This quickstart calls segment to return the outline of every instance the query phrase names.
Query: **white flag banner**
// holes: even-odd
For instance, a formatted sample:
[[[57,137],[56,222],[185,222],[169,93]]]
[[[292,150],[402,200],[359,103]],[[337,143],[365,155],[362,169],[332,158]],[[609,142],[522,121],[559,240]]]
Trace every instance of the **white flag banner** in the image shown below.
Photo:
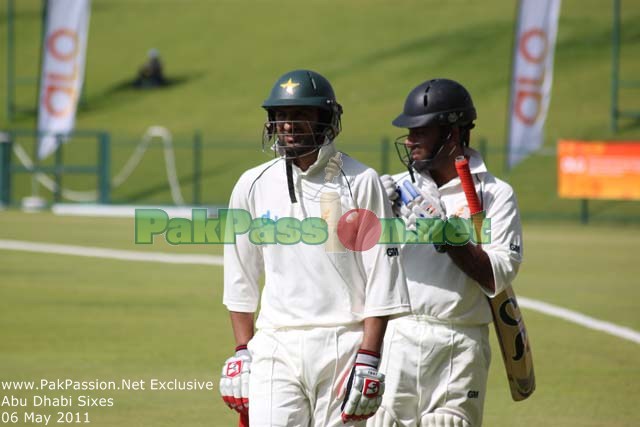
[[[543,145],[543,131],[551,94],[554,54],[561,0],[520,0],[519,4],[517,28],[515,37],[513,67],[511,84],[508,141],[508,168],[513,167],[529,154]]]
[[[54,152],[56,148],[55,135],[71,132],[74,127],[77,103],[83,84],[90,11],[90,0],[48,0],[47,5],[46,31],[44,40],[38,111],[38,129],[41,133],[38,144],[38,156],[41,160]]]

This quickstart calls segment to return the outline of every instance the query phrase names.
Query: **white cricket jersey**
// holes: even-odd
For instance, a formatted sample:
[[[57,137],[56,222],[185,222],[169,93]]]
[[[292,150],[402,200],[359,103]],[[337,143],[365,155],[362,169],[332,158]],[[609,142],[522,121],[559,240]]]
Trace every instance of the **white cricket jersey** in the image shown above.
[[[477,193],[487,218],[491,218],[491,244],[483,244],[482,248],[489,256],[495,280],[495,294],[490,294],[455,265],[447,254],[437,253],[432,244],[405,244],[401,252],[401,259],[407,279],[413,315],[460,324],[486,324],[492,321],[491,312],[484,293],[490,297],[499,293],[511,284],[516,275],[522,259],[522,229],[515,195],[510,185],[489,173],[479,153],[467,147],[464,152],[469,158],[470,169],[474,180]],[[469,209],[459,178],[457,177],[438,188],[447,217],[456,216],[469,218]],[[416,181],[415,186],[426,193],[436,185],[428,173],[422,174],[414,172]],[[406,180],[412,181],[409,172],[393,175],[394,180],[400,185]]]
[[[357,323],[368,317],[407,314],[410,310],[406,283],[396,251],[387,251],[387,246],[378,244],[364,252],[353,252],[342,248],[341,252],[329,252],[328,243],[312,245],[300,242],[292,245],[272,244],[258,245],[251,243],[247,234],[237,236],[236,244],[226,244],[224,250],[224,303],[230,311],[255,312],[260,298],[259,279],[264,271],[265,282],[260,301],[260,312],[256,324],[257,328],[272,328],[345,325]],[[232,192],[229,208],[247,210],[253,219],[262,217],[276,220],[286,217],[301,219],[313,217],[322,218],[320,202],[322,194],[339,194],[339,209],[344,213],[353,208],[367,208],[380,217],[391,218],[390,204],[375,171],[345,155],[341,155],[342,171],[335,176],[326,167],[329,160],[338,154],[332,142],[320,149],[318,160],[305,172],[293,165],[293,179],[297,203],[291,203],[288,188],[285,161],[279,158],[246,171],[240,178]]]

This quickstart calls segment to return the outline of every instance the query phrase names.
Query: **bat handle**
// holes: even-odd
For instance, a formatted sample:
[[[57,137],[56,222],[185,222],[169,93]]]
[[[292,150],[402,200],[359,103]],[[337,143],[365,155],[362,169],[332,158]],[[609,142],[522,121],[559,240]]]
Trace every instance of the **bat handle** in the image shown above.
[[[456,170],[460,178],[462,187],[468,203],[471,215],[481,212],[482,209],[479,202],[472,176],[471,175],[468,160],[463,156],[458,156],[455,161]]]
[[[458,156],[455,160],[455,167],[460,179],[467,203],[469,207],[470,213],[474,226],[477,238],[481,237],[482,220],[482,216],[474,216],[482,211],[482,207],[476,191],[474,182],[471,174],[468,160],[463,156]]]

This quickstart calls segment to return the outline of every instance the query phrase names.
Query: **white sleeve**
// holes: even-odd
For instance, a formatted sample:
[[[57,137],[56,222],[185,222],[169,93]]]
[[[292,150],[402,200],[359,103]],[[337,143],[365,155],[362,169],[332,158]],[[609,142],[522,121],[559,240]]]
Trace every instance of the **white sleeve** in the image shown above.
[[[513,282],[516,276],[522,259],[523,248],[522,237],[522,228],[515,195],[511,187],[505,183],[501,183],[498,193],[494,194],[494,199],[488,208],[486,215],[491,221],[491,243],[483,245],[483,249],[489,256],[493,272],[495,284],[495,293],[491,294],[481,287],[488,296],[492,297],[500,293]]]
[[[387,245],[378,243],[368,250],[361,252],[361,258],[366,276],[365,300],[364,317],[397,316],[410,313],[410,305],[405,276],[399,260],[399,245]],[[392,218],[391,205],[376,173],[372,169],[368,169],[361,177],[363,180],[356,196],[358,207],[372,211],[379,218]]]
[[[264,268],[262,249],[249,241],[248,233],[236,235],[236,243],[224,245],[224,289],[223,302],[229,311],[246,312],[253,312],[257,310],[260,295],[259,286],[259,280]],[[229,204],[229,209],[243,209],[251,213],[253,219],[253,213],[249,206],[248,193],[250,186],[245,185],[246,179],[240,178],[232,193]]]

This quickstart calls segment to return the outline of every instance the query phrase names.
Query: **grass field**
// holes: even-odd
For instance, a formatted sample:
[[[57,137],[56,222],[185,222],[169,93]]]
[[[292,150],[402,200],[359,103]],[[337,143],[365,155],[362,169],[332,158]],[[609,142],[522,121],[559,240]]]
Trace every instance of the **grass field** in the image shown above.
[[[532,156],[507,175],[503,164],[505,124],[515,9],[515,3],[502,0],[471,1],[379,0],[311,0],[302,7],[295,1],[173,0],[93,0],[87,64],[86,96],[77,118],[77,129],[107,129],[113,139],[112,173],[119,171],[148,125],[165,125],[181,144],[189,144],[196,129],[201,129],[206,147],[203,157],[203,202],[226,203],[232,184],[244,169],[266,159],[259,151],[261,126],[265,118],[260,106],[276,78],[288,69],[303,68],[315,69],[329,77],[345,110],[343,134],[338,138],[340,147],[380,170],[382,164],[380,146],[383,137],[394,138],[403,132],[390,126],[410,88],[430,77],[445,76],[464,82],[473,96],[479,115],[473,140],[487,139],[489,165],[498,176],[506,176],[518,191],[524,217],[578,217],[579,202],[556,197],[555,157]],[[553,90],[546,128],[546,148],[553,148],[558,138],[613,139],[639,140],[638,122],[622,121],[618,135],[609,132],[612,2],[599,0],[563,0],[555,59]],[[114,190],[113,199],[118,202],[154,203],[171,201],[160,150],[152,150],[124,186]],[[16,0],[17,77],[37,77],[40,27],[40,0]],[[640,2],[622,1],[622,79],[633,79],[640,71]],[[182,82],[162,90],[145,92],[121,87],[133,78],[151,46],[160,49],[168,75]],[[640,203],[593,203],[594,219],[640,219]],[[71,164],[95,161],[95,143],[87,138],[70,142],[64,160]],[[176,150],[177,166],[184,193],[191,199],[192,153],[188,146]],[[0,129],[34,128],[35,115],[22,113],[10,124],[2,114]],[[18,105],[33,108],[37,88],[34,84],[17,87]],[[95,180],[76,175],[65,176],[64,185],[76,189],[95,188]],[[621,106],[639,110],[636,88],[621,92]],[[17,177],[14,186],[17,200],[32,189],[28,177]],[[3,6],[0,10],[0,31],[5,29],[7,14]],[[392,150],[389,171],[401,169]],[[0,57],[5,58],[6,44],[0,42]],[[6,67],[0,66],[0,81],[5,81]],[[0,99],[4,99],[5,85],[0,85]]]
[[[4,381],[68,378],[79,380],[163,380],[218,380],[220,366],[234,348],[226,312],[221,303],[222,268],[213,266],[180,266],[0,250],[0,271],[3,279],[0,288],[0,379]],[[485,426],[634,426],[640,423],[636,401],[640,391],[640,345],[529,310],[524,310],[533,346],[538,387],[533,397],[519,404],[511,401],[495,339],[485,416]],[[518,294],[558,305],[640,331],[640,316],[636,307],[640,292],[636,284],[640,271],[634,252],[638,227],[577,226],[525,224],[525,260],[516,284]],[[113,398],[113,407],[86,409],[94,426],[232,426],[237,419],[224,405],[215,391],[136,391],[48,392],[48,396],[85,396]],[[123,249],[178,253],[221,254],[220,246],[172,247],[160,240],[151,246],[136,246],[133,242],[133,220],[59,217],[48,214],[30,214],[8,211],[0,213],[0,238]],[[33,396],[35,392],[14,392],[15,397]],[[43,408],[40,412],[54,415],[57,409]]]
[[[390,125],[410,88],[432,76],[459,79],[471,91],[479,116],[471,144],[487,141],[486,160],[491,170],[514,185],[525,222],[525,260],[515,286],[519,295],[550,303],[640,331],[637,242],[640,229],[640,202],[591,201],[592,226],[577,226],[580,202],[556,197],[556,157],[539,152],[508,173],[504,168],[504,138],[515,2],[500,0],[348,0],[280,0],[93,0],[84,98],[77,117],[77,129],[107,131],[111,136],[112,177],[121,169],[149,125],[165,125],[174,135],[177,171],[186,201],[192,201],[194,155],[191,146],[195,131],[203,132],[202,203],[225,203],[241,171],[268,159],[260,150],[260,132],[265,116],[260,106],[276,78],[289,69],[311,68],[329,77],[345,110],[338,147],[380,170],[400,171],[392,146],[386,164],[380,142],[403,133]],[[60,392],[56,395],[113,398],[113,407],[72,409],[89,413],[92,426],[232,426],[238,418],[222,404],[217,388],[220,366],[234,348],[226,312],[221,302],[222,267],[133,262],[0,249],[0,381],[70,378],[80,380],[207,380],[214,381],[214,391],[124,391]],[[495,339],[485,414],[485,426],[638,426],[640,422],[636,401],[640,395],[640,345],[531,310],[524,309],[534,352],[538,389],[532,397],[521,403],[512,403]],[[639,122],[621,121],[619,134],[610,133],[611,0],[563,0],[556,51],[552,97],[545,132],[545,149],[552,152],[558,138],[640,140]],[[221,255],[220,246],[134,245],[133,220],[62,217],[0,210],[0,238],[139,251]],[[19,79],[35,79],[16,88],[17,105],[24,108],[11,123],[0,113],[0,130],[34,129],[42,0],[15,0],[16,70]],[[113,190],[115,203],[157,204],[171,201],[161,150],[151,148],[125,185]],[[622,79],[640,76],[640,1],[622,0]],[[152,47],[160,50],[167,74],[179,83],[161,90],[137,91],[126,87]],[[71,140],[63,152],[66,164],[96,163],[96,142],[86,138]],[[6,2],[0,2],[0,103],[6,101]],[[90,176],[64,175],[63,186],[76,190],[94,189],[97,183]],[[14,203],[32,191],[29,175],[14,175]],[[639,110],[638,88],[621,93],[622,107]],[[32,153],[33,139],[23,138],[18,141]],[[31,397],[34,392],[14,391],[14,397]],[[42,413],[55,415],[56,408],[42,408]],[[0,414],[13,411],[0,405]]]

